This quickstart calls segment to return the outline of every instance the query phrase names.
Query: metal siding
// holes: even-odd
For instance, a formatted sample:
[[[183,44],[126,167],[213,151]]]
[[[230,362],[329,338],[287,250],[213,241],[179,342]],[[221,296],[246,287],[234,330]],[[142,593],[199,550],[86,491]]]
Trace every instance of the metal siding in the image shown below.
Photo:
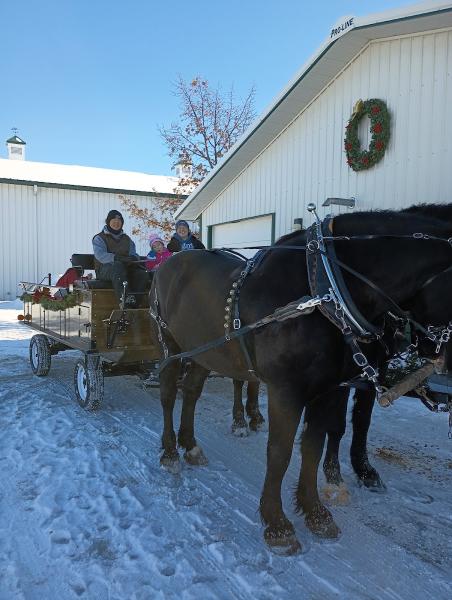
[[[124,229],[129,235],[136,222],[123,210],[117,193],[96,192],[58,188],[38,187],[36,197],[33,192],[33,185],[0,184],[0,203],[2,218],[0,222],[0,235],[2,240],[0,264],[0,300],[14,299],[19,291],[16,286],[20,280],[39,281],[50,272],[53,281],[70,266],[70,257],[75,252],[92,253],[92,237],[102,229],[107,212],[113,208],[118,208],[125,217]],[[132,236],[137,246],[138,253],[145,255],[148,251],[147,240]],[[152,198],[145,196],[135,196],[139,205],[144,207],[152,205]]]
[[[320,207],[326,196],[357,197],[357,209],[395,208],[421,202],[449,202],[452,185],[450,162],[452,131],[452,117],[449,107],[452,103],[451,71],[452,67],[452,31],[444,31],[396,38],[370,43],[322,92],[215,200],[202,214],[205,226],[272,212],[276,212],[276,236],[282,235],[293,229],[293,218],[303,217],[306,226],[312,219],[305,211],[306,204],[313,201]],[[355,173],[347,166],[343,149],[345,126],[356,100],[379,97],[387,102],[391,115],[391,140],[383,160],[368,171]],[[320,208],[320,214],[325,214],[325,210]]]
[[[15,298],[17,281],[15,274],[21,271],[24,277],[34,279],[36,272],[36,263],[35,244],[36,236],[34,224],[35,211],[34,207],[33,188],[24,189],[10,184],[1,184],[1,207],[0,234],[2,242],[1,247],[0,299],[11,300]]]

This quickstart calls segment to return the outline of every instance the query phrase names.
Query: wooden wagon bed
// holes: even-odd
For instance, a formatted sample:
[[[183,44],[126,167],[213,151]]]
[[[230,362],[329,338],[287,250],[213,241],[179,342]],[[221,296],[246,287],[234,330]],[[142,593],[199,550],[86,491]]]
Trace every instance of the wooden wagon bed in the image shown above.
[[[20,283],[24,290],[23,300],[24,304],[22,319],[24,325],[36,331],[30,342],[30,361],[33,372],[39,376],[47,375],[51,365],[51,357],[65,350],[80,350],[83,354],[83,359],[77,361],[74,373],[75,388],[78,401],[84,408],[93,409],[99,407],[103,396],[103,377],[127,374],[134,374],[145,378],[153,368],[160,357],[158,340],[154,336],[154,332],[148,308],[126,309],[119,308],[117,300],[112,289],[99,288],[96,284],[101,283],[94,280],[91,282],[77,282],[65,292],[77,295],[77,304],[60,310],[51,310],[43,307],[33,295],[47,287],[47,293],[54,297],[60,288],[25,282]]]

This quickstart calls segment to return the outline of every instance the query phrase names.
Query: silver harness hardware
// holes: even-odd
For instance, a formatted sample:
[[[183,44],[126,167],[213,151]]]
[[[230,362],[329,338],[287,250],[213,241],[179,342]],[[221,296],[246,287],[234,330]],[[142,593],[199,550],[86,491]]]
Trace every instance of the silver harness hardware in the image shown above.
[[[180,358],[191,357],[238,338],[251,375],[256,376],[248,350],[243,338],[246,333],[273,322],[279,322],[313,312],[317,308],[339,328],[351,350],[352,359],[361,371],[360,377],[369,381],[373,384],[378,400],[387,389],[379,383],[379,371],[369,363],[358,342],[365,341],[381,340],[383,332],[365,319],[354,304],[346,288],[342,294],[341,288],[344,284],[339,268],[344,269],[371,287],[378,293],[385,297],[398,316],[388,311],[391,317],[403,325],[410,322],[415,329],[422,332],[427,338],[436,343],[436,354],[440,352],[442,345],[448,342],[452,334],[452,320],[446,327],[422,326],[407,314],[382,290],[361,274],[355,271],[337,259],[333,247],[330,256],[325,240],[332,242],[336,240],[371,239],[378,237],[393,237],[443,241],[452,245],[452,239],[440,238],[420,232],[408,235],[379,235],[335,236],[324,235],[321,222],[315,210],[315,205],[309,204],[308,211],[314,213],[316,221],[310,229],[315,233],[315,237],[309,240],[306,247],[280,246],[273,249],[306,250],[306,256],[316,256],[320,258],[328,283],[327,294],[324,282],[322,293],[318,294],[310,279],[312,297],[306,296],[277,309],[272,313],[251,324],[243,326],[239,313],[239,299],[240,291],[246,277],[261,260],[256,257],[246,260],[246,264],[237,280],[233,282],[226,301],[224,323],[225,335],[192,350],[170,356],[161,331],[168,326],[158,314],[158,305],[157,290],[155,290],[155,311],[149,311],[157,324],[159,339],[164,351],[165,359],[160,365],[161,369],[170,361]],[[449,437],[452,437],[452,402],[449,402]],[[322,307],[334,304],[328,316]],[[251,247],[248,249],[260,249],[264,254],[269,250],[261,247]]]
[[[296,308],[303,314],[309,314],[313,312],[316,307],[324,303],[332,301],[332,298],[330,294],[327,294],[322,297],[317,296],[310,298],[299,304]]]
[[[440,352],[442,345],[448,342],[452,333],[452,320],[446,327],[440,328],[432,326],[428,326],[427,329],[428,334],[427,337],[432,341],[437,343],[435,351],[437,355]]]
[[[154,320],[156,322],[158,339],[162,348],[165,360],[169,357],[169,351],[163,336],[162,330],[167,328],[167,324],[161,317],[159,313],[159,304],[157,291],[157,287],[155,287],[154,302],[154,312],[151,307],[149,310],[151,316]]]

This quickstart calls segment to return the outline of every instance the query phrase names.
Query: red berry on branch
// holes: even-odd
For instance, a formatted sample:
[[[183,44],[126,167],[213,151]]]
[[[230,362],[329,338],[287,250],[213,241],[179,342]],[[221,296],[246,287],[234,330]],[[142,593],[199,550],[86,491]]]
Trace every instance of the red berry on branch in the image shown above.
[[[377,140],[375,144],[375,148],[378,152],[379,151],[383,150],[384,146],[384,144],[381,140]]]
[[[380,123],[376,123],[373,128],[373,131],[378,134],[382,132],[382,124]]]
[[[380,111],[380,107],[376,105],[373,105],[371,108],[372,115],[373,114],[378,114]]]

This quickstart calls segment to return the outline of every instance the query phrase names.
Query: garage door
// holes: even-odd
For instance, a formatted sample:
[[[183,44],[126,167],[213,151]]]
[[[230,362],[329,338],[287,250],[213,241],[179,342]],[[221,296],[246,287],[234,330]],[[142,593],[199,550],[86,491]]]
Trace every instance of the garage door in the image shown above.
[[[273,215],[267,215],[239,221],[212,226],[212,248],[219,248],[224,247],[238,249],[248,246],[263,246],[270,245],[273,241],[272,237],[273,225]],[[253,256],[256,251],[252,250],[245,250],[241,253],[248,257]]]

